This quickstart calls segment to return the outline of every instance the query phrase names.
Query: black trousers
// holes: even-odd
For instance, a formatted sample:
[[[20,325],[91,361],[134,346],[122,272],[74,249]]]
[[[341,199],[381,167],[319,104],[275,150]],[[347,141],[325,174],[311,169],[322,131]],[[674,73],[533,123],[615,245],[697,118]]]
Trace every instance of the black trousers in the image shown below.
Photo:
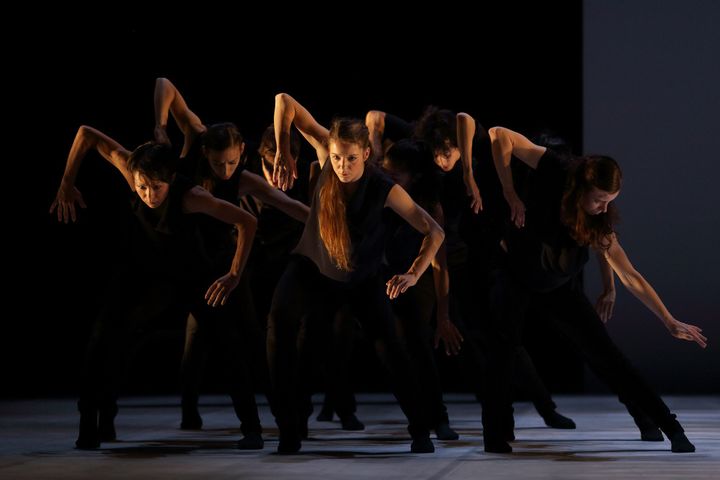
[[[187,318],[185,341],[181,367],[182,408],[197,408],[206,362],[211,350],[220,355],[223,360],[222,365],[226,365],[226,383],[236,415],[241,421],[241,430],[244,434],[261,432],[253,391],[267,391],[269,386],[265,347],[265,333],[258,323],[247,275],[243,274],[239,283],[224,306],[214,307],[200,305],[195,308],[195,313],[199,310],[204,317],[202,322],[193,313]]]
[[[288,438],[299,438],[298,428],[300,419],[299,408],[307,402],[302,397],[303,388],[300,381],[297,345],[298,332],[302,321],[315,322],[330,322],[342,304],[349,304],[362,324],[366,336],[374,342],[376,352],[391,376],[394,392],[409,423],[408,430],[412,436],[428,435],[428,424],[426,410],[418,393],[417,385],[412,376],[408,358],[397,337],[390,304],[385,291],[385,283],[378,275],[356,283],[336,282],[322,275],[312,261],[303,256],[294,256],[277,285],[268,320],[268,332],[267,341],[268,361],[273,389],[274,412],[281,436]],[[310,335],[313,329],[309,327],[305,329]]]
[[[163,272],[156,275],[133,275],[129,269],[112,278],[103,306],[94,324],[85,356],[79,404],[80,412],[90,412],[114,407],[118,394],[118,384],[125,368],[132,341],[137,333],[153,327],[153,321],[172,308],[180,312],[190,312],[203,327],[229,366],[233,377],[238,378],[236,385],[249,386],[248,370],[240,352],[240,339],[232,309],[209,307],[204,300],[205,289],[210,285],[191,276],[169,276]],[[245,396],[242,417],[243,424],[248,431],[260,431],[260,424],[252,388],[244,388],[236,394]]]
[[[488,347],[488,359],[487,386],[483,407],[484,439],[493,441],[504,440],[506,431],[512,420],[512,395],[511,382],[516,356],[515,346],[522,344],[520,336],[528,308],[540,309],[549,313],[555,329],[564,334],[585,359],[593,372],[621,397],[647,414],[668,436],[682,428],[664,402],[643,379],[613,342],[592,305],[584,294],[568,284],[546,293],[533,292],[519,281],[508,268],[498,271],[493,288],[494,308],[497,314],[491,317]]]
[[[419,386],[421,394],[428,405],[430,425],[434,428],[441,423],[448,423],[449,419],[446,406],[444,402],[439,372],[435,358],[433,321],[436,305],[434,282],[431,270],[428,270],[418,281],[416,285],[392,301],[392,307],[398,321],[398,329],[408,351]]]

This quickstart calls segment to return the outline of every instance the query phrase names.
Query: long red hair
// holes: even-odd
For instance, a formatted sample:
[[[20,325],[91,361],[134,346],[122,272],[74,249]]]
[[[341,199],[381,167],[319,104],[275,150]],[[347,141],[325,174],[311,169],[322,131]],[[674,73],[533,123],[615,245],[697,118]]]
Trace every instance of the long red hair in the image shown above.
[[[336,266],[342,270],[349,272],[353,270],[351,258],[352,254],[352,249],[346,210],[347,198],[341,187],[341,182],[333,170],[325,183],[319,189],[319,209],[318,218],[320,235],[324,245]],[[341,141],[359,145],[363,149],[369,148],[369,133],[365,124],[358,120],[343,118],[333,119],[329,133],[328,142]]]

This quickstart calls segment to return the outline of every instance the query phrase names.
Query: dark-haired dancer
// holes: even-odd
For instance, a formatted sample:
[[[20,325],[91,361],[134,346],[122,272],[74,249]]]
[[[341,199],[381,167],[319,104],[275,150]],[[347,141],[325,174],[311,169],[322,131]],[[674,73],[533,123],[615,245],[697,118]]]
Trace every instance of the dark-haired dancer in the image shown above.
[[[416,122],[410,123],[394,115],[380,111],[370,111],[365,117],[374,146],[386,150],[401,139],[412,137],[428,144],[435,169],[425,171],[427,179],[434,173],[440,177],[439,200],[444,220],[445,244],[450,286],[450,313],[466,340],[465,345],[459,356],[460,363],[468,373],[478,376],[485,370],[484,355],[481,350],[484,342],[481,333],[485,319],[490,316],[489,301],[491,270],[501,254],[500,242],[507,225],[508,210],[503,199],[501,186],[493,163],[489,137],[485,128],[470,115],[430,106]],[[547,426],[560,429],[576,428],[573,421],[559,413],[550,393],[539,376],[530,357],[521,344],[517,347],[518,377],[522,381],[518,386],[527,389],[535,407]],[[467,158],[471,159],[470,168],[482,195],[482,211],[467,210],[466,180]],[[480,383],[472,380],[479,398],[482,394]]]
[[[485,451],[501,453],[513,451],[507,442],[512,436],[512,413],[510,383],[514,360],[513,347],[521,342],[518,337],[528,307],[540,308],[550,313],[557,329],[566,334],[584,356],[589,365],[612,389],[641,409],[657,424],[670,440],[673,452],[693,452],[695,448],[685,435],[681,426],[658,395],[649,387],[611,340],[596,310],[584,294],[571,286],[573,279],[583,271],[590,246],[601,254],[626,287],[660,318],[673,336],[706,346],[706,339],[698,327],[678,321],[671,315],[649,283],[635,270],[618,241],[614,228],[615,210],[613,202],[620,192],[622,171],[612,158],[601,156],[570,158],[560,157],[551,150],[534,144],[522,135],[501,127],[489,130],[495,164],[511,211],[512,219],[519,228],[510,229],[505,237],[507,249],[506,266],[496,278],[496,307],[499,314],[492,326],[494,331],[489,354],[489,386],[483,407]],[[511,156],[518,158],[534,170],[524,203],[514,191],[510,163]]]
[[[215,196],[236,205],[242,196],[248,195],[284,214],[285,223],[297,223],[287,221],[287,215],[299,222],[305,222],[310,208],[271,185],[260,176],[245,169],[247,155],[246,142],[236,126],[231,123],[222,123],[205,126],[197,114],[190,109],[178,89],[167,78],[157,78],[154,95],[156,125],[155,132],[156,140],[169,142],[166,131],[169,114],[173,116],[184,137],[184,146],[178,170],[206,189]],[[186,338],[181,370],[182,388],[182,416],[181,429],[198,429],[203,426],[198,407],[199,394],[203,368],[208,350],[202,327],[193,316],[189,316],[186,328]],[[237,319],[243,342],[242,349],[255,375],[256,382],[261,389],[266,390],[267,382],[264,337],[256,315],[255,305],[247,272],[241,279],[236,294],[238,306]],[[234,232],[225,224],[209,217],[200,220],[200,228],[205,242],[214,259],[222,260],[235,247]],[[231,385],[231,396],[238,419],[253,406],[244,405],[251,399],[239,391],[240,385]],[[248,432],[255,438],[259,432],[249,432],[248,426],[241,426],[246,438],[240,448],[254,448],[261,445],[261,441],[250,442]],[[263,225],[263,221],[258,222],[258,231]]]
[[[114,418],[116,413],[116,380],[123,365],[128,338],[140,327],[173,305],[180,305],[192,312],[199,322],[207,324],[212,336],[216,338],[236,376],[246,377],[245,366],[237,355],[238,335],[223,306],[233,304],[231,294],[238,283],[249,253],[256,226],[255,218],[237,206],[216,198],[184,177],[174,174],[176,158],[167,145],[145,144],[130,152],[110,137],[92,128],[83,126],[78,131],[68,157],[65,173],[50,211],[57,209],[58,221],[76,220],[75,202],[84,207],[82,197],[74,184],[82,160],[89,151],[95,150],[118,169],[134,192],[133,209],[136,221],[131,260],[124,270],[111,279],[103,308],[94,325],[86,356],[79,406],[81,416],[80,431],[76,446],[82,449],[98,448],[101,441],[115,440]],[[238,237],[229,271],[218,278],[199,239],[197,224],[198,213],[213,217],[238,229]],[[251,421],[259,426],[256,408]]]

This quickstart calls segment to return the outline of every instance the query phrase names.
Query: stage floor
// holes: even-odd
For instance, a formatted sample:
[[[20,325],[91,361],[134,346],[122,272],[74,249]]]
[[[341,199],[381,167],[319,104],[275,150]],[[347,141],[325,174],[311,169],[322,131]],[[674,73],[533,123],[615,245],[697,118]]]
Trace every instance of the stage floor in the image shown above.
[[[178,430],[180,411],[178,397],[135,397],[122,399],[116,424],[119,441],[105,444],[97,451],[74,450],[78,417],[73,399],[0,400],[0,479],[163,478],[354,479],[517,479],[564,478],[630,479],[642,477],[657,479],[720,478],[720,396],[668,396],[664,398],[685,428],[688,438],[698,447],[695,454],[671,454],[669,442],[642,442],[633,421],[616,398],[608,396],[557,396],[558,411],[576,420],[577,430],[555,430],[547,428],[529,403],[516,403],[516,438],[513,455],[488,454],[483,452],[480,408],[470,395],[446,395],[452,425],[460,434],[459,441],[436,441],[434,454],[411,454],[402,412],[388,394],[359,394],[358,417],[367,425],[364,432],[341,431],[339,423],[310,422],[310,439],[305,441],[299,455],[277,456],[277,430],[266,403],[260,403],[266,441],[264,451],[238,451],[234,444],[240,436],[237,420],[226,396],[207,396],[200,399],[204,430],[192,432]]]

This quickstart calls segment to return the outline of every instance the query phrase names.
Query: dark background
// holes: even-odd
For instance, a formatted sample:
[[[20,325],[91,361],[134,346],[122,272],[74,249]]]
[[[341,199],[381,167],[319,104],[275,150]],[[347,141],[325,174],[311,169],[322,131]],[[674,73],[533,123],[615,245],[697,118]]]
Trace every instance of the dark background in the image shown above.
[[[170,77],[204,122],[234,121],[248,138],[256,138],[271,119],[275,92],[290,92],[324,124],[334,115],[363,116],[368,109],[378,109],[415,119],[427,103],[469,113],[486,126],[501,125],[526,133],[548,128],[567,138],[577,152],[583,148],[583,9],[581,3],[537,5],[505,3],[492,6],[482,5],[483,15],[470,15],[464,9],[438,6],[412,14],[417,19],[374,13],[371,5],[354,12],[330,11],[328,21],[307,20],[313,8],[238,15],[210,7],[182,13],[182,19],[143,14],[120,13],[111,19],[53,24],[51,12],[27,26],[12,48],[13,85],[7,89],[10,102],[17,106],[19,149],[11,152],[19,167],[16,198],[22,198],[19,219],[12,217],[10,257],[11,281],[8,302],[16,303],[21,314],[7,317],[1,358],[6,368],[7,396],[74,394],[85,342],[112,263],[122,261],[121,250],[127,186],[113,168],[98,157],[87,157],[77,183],[88,205],[77,225],[60,225],[46,213],[57,189],[76,128],[84,123],[99,128],[130,148],[151,138],[153,126],[152,92],[156,76]],[[137,349],[128,391],[163,392],[176,390],[178,362],[182,346],[182,324],[170,318],[162,332],[146,338]],[[555,391],[582,391],[584,370],[573,354],[539,329],[530,332],[539,369]],[[372,369],[358,380],[361,389],[383,388]],[[448,388],[461,390],[465,384],[448,370]],[[681,386],[680,391],[708,391],[707,382]],[[671,358],[676,344],[670,344],[664,354]],[[171,139],[180,140],[179,131],[170,129]],[[681,368],[671,374],[680,378]]]

